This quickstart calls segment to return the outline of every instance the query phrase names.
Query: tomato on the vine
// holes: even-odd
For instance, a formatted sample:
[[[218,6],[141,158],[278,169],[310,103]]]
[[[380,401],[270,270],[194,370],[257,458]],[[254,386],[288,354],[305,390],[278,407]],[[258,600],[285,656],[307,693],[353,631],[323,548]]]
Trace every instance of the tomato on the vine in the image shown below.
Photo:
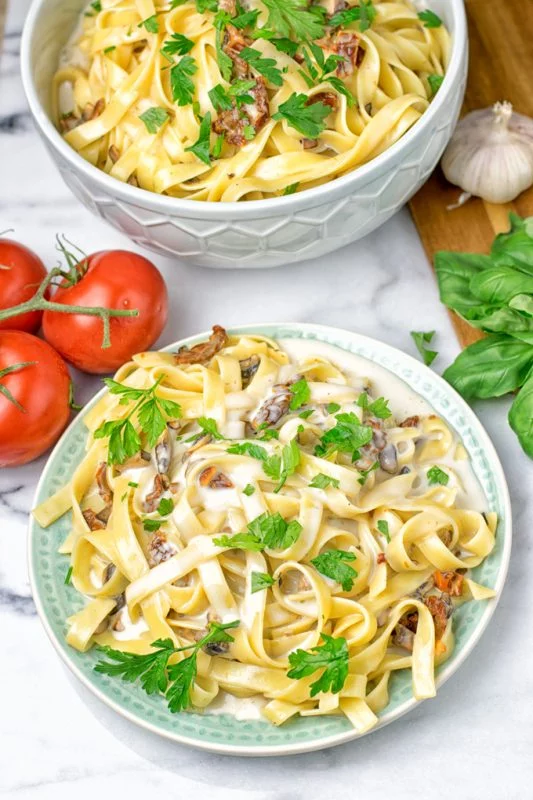
[[[14,241],[4,238],[0,238],[0,309],[6,309],[29,300],[35,293],[46,274],[46,269],[40,258],[28,248]],[[42,316],[42,311],[33,311],[16,316],[0,322],[0,330],[22,330],[31,333],[36,331],[40,327]]]
[[[159,336],[167,320],[168,295],[163,278],[155,266],[147,259],[133,252],[116,250],[98,252],[89,256],[70,271],[71,280],[63,280],[52,297],[53,302],[71,306],[97,307],[126,311],[138,310],[138,316],[112,316],[110,320],[110,347],[102,347],[103,335],[103,321],[101,317],[45,310],[43,317],[43,330],[45,338],[65,359],[83,371],[93,373],[106,373],[113,372],[136,353],[148,349]]]
[[[49,344],[25,331],[0,331],[0,467],[20,465],[37,458],[55,442],[67,424],[70,414],[71,379],[66,364]]]

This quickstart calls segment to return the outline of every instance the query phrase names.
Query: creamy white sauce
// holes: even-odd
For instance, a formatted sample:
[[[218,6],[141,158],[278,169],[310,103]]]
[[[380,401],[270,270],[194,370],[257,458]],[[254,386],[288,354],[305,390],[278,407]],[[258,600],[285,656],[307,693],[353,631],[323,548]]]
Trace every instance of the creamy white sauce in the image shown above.
[[[258,696],[254,696],[247,698],[238,697],[221,690],[215,699],[204,711],[204,713],[216,715],[227,714],[231,715],[240,721],[264,719],[262,715],[261,711],[268,702],[264,697]]]

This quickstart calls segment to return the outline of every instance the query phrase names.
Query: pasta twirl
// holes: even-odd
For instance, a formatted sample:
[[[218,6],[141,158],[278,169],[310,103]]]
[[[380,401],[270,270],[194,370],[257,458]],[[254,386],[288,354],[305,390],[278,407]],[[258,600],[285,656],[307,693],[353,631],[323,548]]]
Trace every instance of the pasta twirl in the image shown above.
[[[161,640],[180,658],[192,648],[197,659],[188,697],[190,707],[208,709],[223,694],[259,698],[265,718],[279,725],[295,715],[344,714],[360,733],[373,726],[388,700],[388,685],[394,670],[411,669],[414,697],[427,698],[435,693],[434,668],[453,652],[453,614],[458,603],[491,598],[493,591],[472,581],[468,571],[482,562],[494,547],[496,517],[482,512],[465,487],[465,459],[452,430],[432,413],[397,416],[394,397],[376,396],[372,380],[357,372],[336,348],[308,343],[279,343],[259,335],[220,338],[211,353],[202,346],[174,354],[141,353],[119,371],[110,391],[84,418],[89,431],[86,454],[68,485],[34,511],[41,524],[49,524],[71,507],[73,527],[61,552],[70,553],[73,587],[87,598],[87,606],[68,620],[67,641],[82,652],[95,644],[132,654],[147,654]],[[131,452],[117,452],[111,426],[129,423],[139,438]],[[214,622],[231,627],[231,637],[202,646]],[[153,398],[160,411],[142,411],[144,397]],[[161,428],[152,432],[156,413],[161,413]],[[328,673],[327,648],[334,668]]]

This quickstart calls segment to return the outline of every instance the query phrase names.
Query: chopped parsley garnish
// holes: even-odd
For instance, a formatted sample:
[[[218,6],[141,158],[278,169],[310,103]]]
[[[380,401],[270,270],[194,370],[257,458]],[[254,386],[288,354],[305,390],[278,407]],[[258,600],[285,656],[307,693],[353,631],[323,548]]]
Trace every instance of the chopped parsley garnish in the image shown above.
[[[329,415],[330,414],[334,414],[339,411],[341,407],[340,404],[333,402],[326,404],[326,409]]]
[[[290,195],[296,192],[299,186],[299,182],[295,182],[286,186],[282,193],[284,196],[289,195]]]
[[[105,48],[104,49],[103,51],[105,55],[115,50],[116,48],[116,46],[110,46]]]
[[[364,391],[359,397],[357,401],[357,405],[375,417],[382,419],[387,419],[391,417],[392,413],[388,406],[388,400],[382,397],[377,398],[376,400],[370,403],[368,394]]]
[[[320,692],[330,692],[337,693],[341,691],[348,675],[349,661],[349,654],[346,639],[342,637],[332,637],[326,634],[321,633],[323,644],[306,651],[299,649],[289,655],[290,669],[287,674],[288,678],[301,679],[311,675],[318,670],[323,670],[322,675],[310,685],[310,696],[313,697]]]
[[[432,92],[432,96],[435,96],[442,84],[444,80],[444,76],[436,74],[428,74],[427,79],[429,84]]]
[[[254,10],[243,12],[239,14],[235,17],[231,18],[231,24],[235,27],[239,29],[243,29],[247,27],[255,27],[260,12],[258,9],[254,9]]]
[[[333,549],[324,552],[315,558],[310,560],[312,565],[322,574],[341,584],[343,591],[350,591],[353,586],[354,579],[358,576],[358,572],[346,562],[352,562],[356,560],[356,555],[351,552]]]
[[[138,488],[139,484],[137,482],[129,481],[128,484],[129,487],[134,488]]]
[[[192,145],[185,148],[185,151],[192,152],[204,163],[211,166],[210,153],[211,116],[210,112],[207,112],[201,122],[199,130],[199,136],[196,142]],[[224,438],[219,435],[214,438]]]
[[[300,462],[300,451],[294,439],[282,448],[281,453],[277,453],[268,457],[263,463],[263,470],[267,476],[271,478],[275,481],[280,481],[276,487],[273,492],[278,493],[286,482],[287,478],[294,474]]]
[[[250,496],[254,493],[256,489],[255,488],[252,484],[248,484],[244,487],[243,492],[243,494],[247,495],[245,496]]]
[[[201,429],[207,434],[211,435],[215,439],[219,440],[223,440],[226,438],[219,432],[216,420],[212,418],[200,417],[197,422]]]
[[[298,41],[316,40],[322,37],[324,33],[324,12],[319,6],[308,8],[308,0],[262,0],[268,11],[268,16],[266,28],[274,31],[281,37],[292,38]]]
[[[257,592],[268,588],[272,586],[275,582],[274,578],[267,573],[257,572],[251,572],[251,592],[252,594]]]
[[[249,47],[245,47],[240,51],[239,56],[241,58],[254,69],[266,78],[268,81],[277,86],[283,86],[283,80],[281,71],[277,68],[275,59],[263,57],[260,51]]]
[[[171,58],[176,55],[187,55],[194,46],[194,42],[182,34],[180,33],[173,33],[170,38],[165,41],[161,49],[161,53],[167,57]]]
[[[332,477],[323,473],[316,474],[308,485],[312,488],[324,489],[329,487],[338,488],[340,484],[339,480]]]
[[[369,28],[375,19],[377,12],[372,0],[361,0],[360,5],[350,7],[340,11],[333,15],[328,23],[333,27],[345,27],[355,21],[359,21],[359,29],[362,33]]]
[[[315,140],[326,127],[326,125],[324,121],[331,111],[330,107],[319,101],[307,105],[309,98],[304,94],[293,93],[285,102],[280,105],[278,111],[272,115],[272,119],[277,120],[286,120],[289,125],[306,137]]]
[[[166,109],[159,107],[152,107],[139,116],[139,117],[144,123],[148,132],[151,134],[156,134],[158,130],[169,118],[169,113]]]
[[[252,33],[252,39],[264,39],[270,41],[280,52],[284,52],[291,57],[295,56],[299,46],[298,42],[293,42],[291,39],[282,37],[276,38],[276,32],[262,28]]]
[[[358,484],[364,485],[369,474],[379,468],[379,462],[375,461],[368,469],[360,469],[360,476],[358,479]]]
[[[302,529],[301,523],[294,519],[288,524],[278,512],[272,515],[266,512],[247,524],[247,531],[238,533],[230,536],[226,535],[212,539],[216,546],[256,551],[261,551],[266,548],[284,550],[292,545],[298,538]]]
[[[345,96],[347,100],[348,106],[352,108],[357,105],[357,100],[351,92],[346,86],[341,79],[335,76],[328,76],[326,79],[337,92]]]
[[[279,431],[273,428],[267,428],[263,430],[262,435],[257,438],[262,441],[269,441],[273,439],[279,439]]]
[[[388,543],[390,543],[391,539],[389,532],[389,526],[386,520],[381,519],[377,521],[377,528],[380,533],[385,536]]]
[[[265,461],[268,457],[268,452],[262,447],[252,442],[244,442],[231,445],[227,448],[228,454],[247,455],[258,460]]]
[[[308,409],[299,413],[299,417],[305,420],[309,418],[314,412],[314,409]]]
[[[71,578],[73,571],[73,566],[70,566],[65,576],[64,583],[64,585],[70,585],[71,583]]]
[[[427,471],[427,476],[429,484],[432,485],[438,484],[443,485],[447,485],[449,481],[449,475],[439,467],[435,465]]]
[[[254,97],[247,92],[256,85],[255,80],[237,80],[227,89],[220,84],[218,84],[209,91],[208,95],[216,111],[221,111],[230,110],[233,106],[233,101],[239,107],[244,104],[254,102]]]
[[[424,27],[429,28],[437,28],[442,26],[442,21],[440,17],[434,12],[430,10],[425,10],[418,13],[418,18],[424,23]]]
[[[218,0],[195,0],[196,10],[197,8],[198,13],[202,14],[206,11],[217,12],[218,8]]]
[[[320,444],[315,447],[315,455],[322,457],[326,457],[335,451],[350,453],[353,461],[357,460],[360,456],[359,449],[370,442],[374,433],[370,426],[363,425],[353,412],[339,414],[335,417],[336,421],[335,427],[328,430],[320,440]]]
[[[159,503],[157,510],[160,516],[167,516],[173,511],[174,507],[174,501],[170,498],[162,498]]]
[[[212,157],[215,159],[219,158],[222,152],[224,141],[225,135],[221,134],[217,136],[214,145],[211,152]]]
[[[256,132],[254,126],[250,124],[248,124],[243,126],[243,135],[245,139],[245,140],[250,141],[254,139],[256,134]]]
[[[289,410],[294,411],[308,403],[311,397],[310,387],[306,379],[302,378],[291,385],[290,388],[292,395],[289,406]]]
[[[99,661],[94,668],[97,672],[114,677],[119,677],[124,681],[132,683],[139,679],[144,691],[149,695],[163,692],[168,702],[168,708],[173,713],[189,708],[191,704],[191,691],[197,672],[197,652],[211,643],[234,642],[233,637],[226,631],[238,626],[240,621],[236,620],[228,623],[210,622],[207,634],[197,642],[179,648],[175,647],[171,639],[159,639],[150,644],[154,651],[147,654],[130,653],[105,646],[97,648],[112,661]],[[169,659],[174,653],[192,650],[190,655],[178,662],[169,665]]]
[[[162,521],[148,518],[143,520],[143,528],[148,532],[153,532],[158,531],[162,524]]]
[[[89,7],[91,10],[85,12],[83,16],[90,17],[94,16],[102,10],[101,0],[94,0],[91,2]]]
[[[180,106],[184,106],[188,105],[192,102],[195,89],[194,84],[190,78],[193,75],[197,72],[197,66],[195,61],[190,55],[185,55],[175,64],[170,68],[170,81],[173,101]]]
[[[137,413],[137,420],[142,431],[146,434],[149,446],[153,447],[160,436],[166,428],[167,419],[175,419],[181,417],[181,408],[177,403],[156,396],[156,389],[165,376],[160,376],[153,386],[147,389],[140,389],[127,386],[108,378],[103,379],[110,392],[121,396],[120,405],[126,405],[133,402],[134,406],[125,418],[106,421],[94,432],[94,438],[109,438],[108,447],[108,464],[120,464],[140,451],[141,447],[140,437],[131,421],[133,415]]]
[[[216,38],[215,43],[217,60],[222,76],[226,81],[230,82],[233,66],[233,61],[223,49],[224,30],[230,19],[230,15],[223,11],[219,11],[215,14],[214,25],[216,29]]]
[[[436,331],[424,332],[411,331],[410,334],[413,339],[418,350],[423,359],[425,365],[430,366],[438,355],[438,352],[426,348],[425,345],[431,343]]]
[[[159,22],[156,14],[155,14],[145,19],[138,24],[138,27],[144,27],[146,31],[155,34],[159,33]]]

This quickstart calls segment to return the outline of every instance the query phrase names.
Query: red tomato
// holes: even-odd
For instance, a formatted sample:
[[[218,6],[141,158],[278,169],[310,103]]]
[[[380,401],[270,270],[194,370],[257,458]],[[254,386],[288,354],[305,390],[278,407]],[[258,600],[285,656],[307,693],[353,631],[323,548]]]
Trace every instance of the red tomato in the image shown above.
[[[44,341],[28,333],[19,331],[0,331],[0,467],[20,465],[37,458],[55,442],[66,425],[70,415],[69,403],[71,379],[66,365],[57,353]],[[7,368],[25,362],[36,362],[12,372],[2,374]],[[23,410],[10,400],[6,393],[10,393]]]
[[[8,239],[0,239],[0,309],[6,309],[31,299],[39,285],[47,274],[44,264],[31,250],[22,245]],[[31,333],[36,331],[40,326],[43,312],[37,311],[23,314],[0,322],[0,330],[23,330]]]
[[[75,285],[62,284],[53,296],[53,301],[67,305],[98,306],[112,309],[139,310],[137,317],[115,317],[110,320],[111,347],[102,349],[103,322],[100,317],[45,311],[43,317],[43,329],[45,338],[67,360],[83,371],[93,373],[106,373],[113,372],[136,353],[148,349],[159,336],[166,322],[168,298],[165,284],[161,275],[154,265],[144,257],[132,252],[116,250],[95,253],[79,266],[81,277]]]

